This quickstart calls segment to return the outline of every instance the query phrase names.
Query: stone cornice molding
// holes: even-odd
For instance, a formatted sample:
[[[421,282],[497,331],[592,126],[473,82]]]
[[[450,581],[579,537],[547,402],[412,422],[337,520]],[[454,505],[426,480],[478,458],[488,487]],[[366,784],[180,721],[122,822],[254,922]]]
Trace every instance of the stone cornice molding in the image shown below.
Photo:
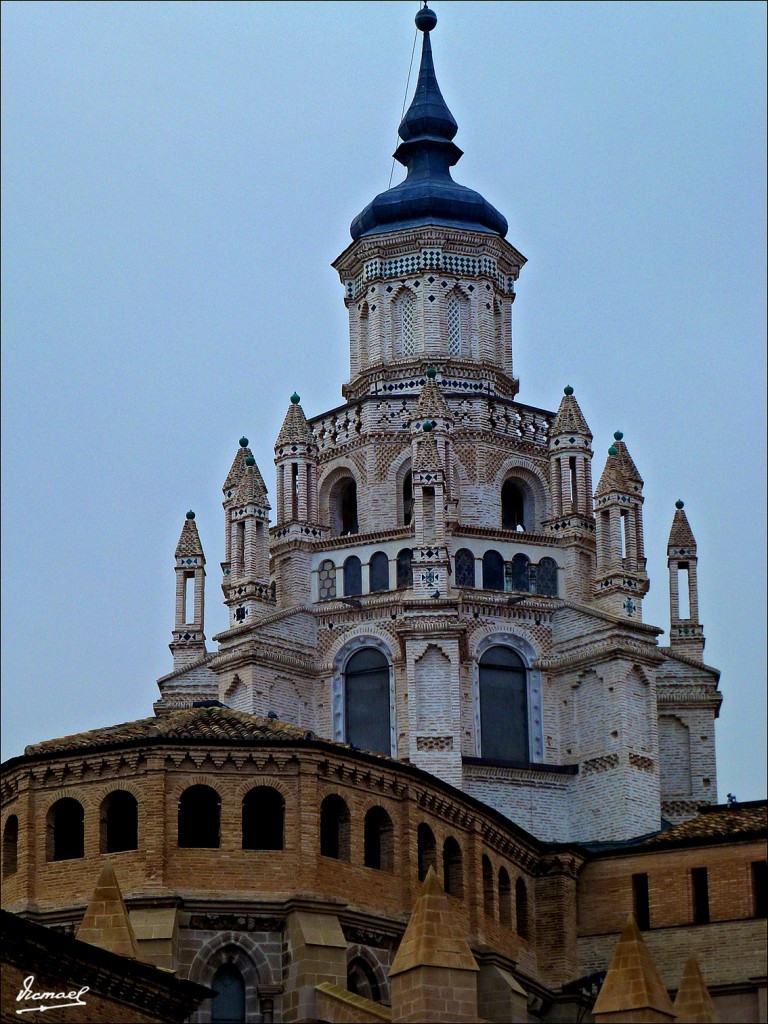
[[[620,637],[592,644],[572,654],[563,655],[540,659],[539,666],[544,670],[556,673],[590,666],[618,658],[639,662],[649,666],[658,666],[665,660],[655,647],[630,638]]]
[[[719,680],[722,672],[718,669],[710,666],[695,658],[680,652],[670,647],[665,646],[658,649],[669,659],[686,665],[708,674]]]
[[[710,687],[705,684],[698,685],[672,684],[660,682],[658,686],[657,699],[659,705],[664,705],[666,709],[695,707],[706,708],[713,708],[718,711],[723,701],[723,695],[714,687]]]

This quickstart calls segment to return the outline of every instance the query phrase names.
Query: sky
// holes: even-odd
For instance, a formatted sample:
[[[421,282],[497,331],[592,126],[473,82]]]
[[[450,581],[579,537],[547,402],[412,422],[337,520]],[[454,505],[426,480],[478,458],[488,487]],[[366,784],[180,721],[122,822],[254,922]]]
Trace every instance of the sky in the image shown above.
[[[342,288],[329,263],[349,244],[349,222],[388,182],[414,39],[417,2],[57,2],[3,3],[3,408],[3,757],[16,756],[30,742],[151,715],[158,677],[171,670],[175,546],[187,509],[194,509],[208,562],[206,636],[227,628],[218,582],[224,531],[220,489],[244,433],[274,497],[273,445],[294,388],[308,417],[341,404],[341,384],[348,379],[348,335]],[[705,661],[720,668],[724,703],[717,727],[719,799],[766,796],[765,535],[765,5],[757,2],[434,2],[439,21],[432,38],[438,80],[459,126],[456,180],[479,191],[510,220],[509,241],[526,256],[513,313],[513,352],[522,403],[553,410],[570,383],[594,434],[596,481],[614,430],[620,429],[646,484],[644,514],[650,588],[643,619],[668,628],[666,545],[676,499],[682,498],[698,543],[701,617],[707,639]]]

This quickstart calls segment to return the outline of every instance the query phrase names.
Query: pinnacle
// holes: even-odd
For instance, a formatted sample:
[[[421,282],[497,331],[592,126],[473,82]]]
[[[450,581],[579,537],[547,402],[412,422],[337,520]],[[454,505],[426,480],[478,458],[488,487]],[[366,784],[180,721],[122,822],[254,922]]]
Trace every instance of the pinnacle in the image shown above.
[[[203,550],[196,523],[194,519],[186,518],[185,519],[175,552],[175,557],[204,556]]]
[[[719,1024],[719,1019],[695,956],[691,956],[686,962],[674,1005],[678,1024]]]
[[[675,1012],[668,994],[652,960],[650,953],[635,922],[634,917],[630,915],[624,927],[604,982],[592,1012],[594,1016],[605,1014],[617,1015],[639,1010],[653,1010],[674,1020]]]
[[[267,489],[255,460],[250,456],[253,461],[246,465],[235,495],[235,500],[238,505],[243,505],[253,501],[263,505],[267,505]]]
[[[415,419],[424,421],[435,418],[450,420],[450,412],[444,398],[441,390],[434,377],[429,377],[423,387],[416,406]]]
[[[670,533],[668,543],[668,547],[687,547],[691,548],[695,551],[696,542],[688,520],[686,514],[682,508],[676,508]]]
[[[241,480],[245,470],[245,459],[252,456],[252,450],[247,446],[247,439],[242,437],[239,449],[236,454],[229,472],[223,485],[223,489],[224,493],[235,490],[238,486]],[[246,441],[245,446],[241,442]]]
[[[102,868],[92,897],[77,934],[78,940],[90,943],[117,954],[137,959],[139,955],[137,942],[111,861],[107,857]]]
[[[593,436],[577,401],[571,390],[571,394],[566,393],[562,399],[551,431],[551,437],[563,434],[576,434],[585,436],[591,441]]]
[[[293,395],[276,442],[275,448],[296,443],[303,444],[314,444],[314,436],[300,403],[292,401],[299,396]]]

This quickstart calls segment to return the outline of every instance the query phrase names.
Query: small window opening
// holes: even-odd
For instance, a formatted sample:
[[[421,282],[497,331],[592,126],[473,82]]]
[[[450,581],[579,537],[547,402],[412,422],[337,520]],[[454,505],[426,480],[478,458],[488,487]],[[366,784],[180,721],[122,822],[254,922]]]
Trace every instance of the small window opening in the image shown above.
[[[472,552],[467,549],[461,549],[456,553],[455,560],[455,585],[460,588],[475,587],[475,558]]]
[[[430,538],[434,537],[435,527],[435,490],[432,488],[424,488],[423,493],[423,509],[424,531],[426,537]]]
[[[576,509],[578,500],[577,467],[577,461],[575,456],[571,456],[569,459],[569,473],[570,497],[572,509]]]
[[[413,583],[413,571],[412,567],[413,553],[411,549],[403,549],[397,554],[396,571],[396,581],[398,589],[406,589],[412,587]]]
[[[692,868],[691,875],[693,898],[693,924],[708,924],[710,920],[710,914],[708,884],[708,869],[704,868]]]
[[[484,553],[482,563],[482,567],[483,589],[487,590],[504,591],[504,562],[500,553],[494,550],[489,550]]]
[[[650,929],[650,913],[649,890],[648,875],[644,873],[632,875],[633,914],[638,927],[642,931],[646,931]]]
[[[408,471],[403,480],[402,490],[403,508],[403,522],[404,526],[410,525],[412,516],[413,491],[412,482],[412,473]]]
[[[424,823],[418,825],[417,836],[418,862],[418,877],[419,881],[423,881],[426,876],[430,865],[436,872],[437,868],[437,854],[435,837],[430,827]]]
[[[498,880],[499,904],[499,919],[502,924],[509,927],[512,923],[512,903],[511,884],[509,875],[506,869],[502,867],[499,871]]]
[[[385,591],[389,591],[389,558],[385,552],[376,552],[371,557],[369,564],[369,572],[370,590],[372,593]]]
[[[364,820],[364,862],[365,866],[384,871],[392,871],[394,866],[394,833],[392,820],[384,809],[380,807],[373,807],[367,813]]]
[[[320,851],[322,856],[349,862],[350,858],[350,841],[351,835],[349,810],[344,800],[339,796],[332,794],[324,799],[321,806],[320,831]]]
[[[3,833],[2,862],[2,874],[3,878],[7,877],[17,872],[18,866],[18,837],[19,833],[18,818],[16,815],[10,815],[6,822]]]
[[[483,898],[483,906],[484,914],[488,917],[494,917],[494,882],[493,869],[490,860],[487,855],[482,855],[482,862]]]
[[[362,569],[360,559],[356,556],[350,556],[345,560],[343,568],[344,588],[344,596],[356,596],[362,594]]]
[[[291,520],[296,521],[299,516],[298,512],[299,478],[299,467],[297,463],[291,463]]]
[[[768,861],[763,860],[754,862],[752,864],[753,904],[753,913],[755,918],[764,918],[768,917]]]
[[[236,528],[235,533],[236,542],[235,561],[237,569],[242,572],[244,570],[245,558],[245,521],[238,521],[235,525]]]
[[[250,850],[282,850],[284,846],[284,824],[285,802],[281,793],[273,787],[262,786],[252,789],[245,795],[242,805],[242,848]]]
[[[138,849],[138,804],[136,799],[129,791],[115,791],[107,796],[101,805],[100,826],[100,853],[115,853],[129,851]]]
[[[343,490],[341,497],[341,504],[342,536],[357,534],[359,530],[357,504],[357,483],[353,480],[349,480]]]
[[[47,844],[48,860],[59,861],[84,857],[84,809],[78,801],[72,798],[62,798],[53,805],[48,813],[47,826]]]
[[[526,885],[522,878],[518,878],[516,883],[515,890],[516,930],[518,934],[521,938],[529,938],[528,895]]]
[[[464,891],[463,880],[463,861],[461,849],[458,843],[453,837],[449,837],[445,842],[443,849],[443,862],[444,888],[447,893],[458,898],[463,898]]]
[[[185,624],[191,624],[195,622],[194,598],[195,584],[195,576],[194,572],[184,572],[184,610],[183,619]]]
[[[628,518],[625,512],[622,512],[620,519],[620,532],[619,530],[621,549],[621,558],[626,560],[628,547],[627,541],[628,539]]]
[[[374,973],[370,966],[360,957],[355,957],[349,963],[347,969],[347,990],[352,993],[374,1002],[381,1002],[380,988]]]
[[[501,493],[502,515],[502,528],[510,530],[525,529],[524,502],[523,492],[517,484],[510,479],[503,484]]]
[[[181,795],[178,807],[178,847],[183,848],[220,848],[220,811],[221,803],[219,795],[213,788],[205,785],[194,785],[185,790]]]
[[[678,617],[682,620],[690,620],[690,590],[689,563],[679,563],[678,568]]]

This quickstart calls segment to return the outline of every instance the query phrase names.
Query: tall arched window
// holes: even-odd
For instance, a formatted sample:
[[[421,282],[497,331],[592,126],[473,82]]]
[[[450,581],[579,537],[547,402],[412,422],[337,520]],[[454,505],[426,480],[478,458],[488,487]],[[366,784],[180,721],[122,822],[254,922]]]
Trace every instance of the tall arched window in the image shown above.
[[[372,647],[365,647],[350,657],[345,666],[345,713],[346,741],[362,749],[389,755],[391,751],[389,662],[382,652]]]
[[[2,875],[4,878],[16,873],[18,866],[18,836],[19,832],[18,819],[17,815],[10,815],[5,824],[3,832],[2,859]]]
[[[446,314],[449,356],[460,358],[468,354],[469,346],[469,304],[465,297],[455,290],[448,295]]]
[[[511,926],[512,920],[511,890],[510,878],[506,869],[502,866],[499,870],[498,879],[499,915],[499,919],[502,924],[507,926]]]
[[[357,498],[357,483],[351,476],[346,476],[334,483],[329,496],[329,505],[331,533],[335,536],[345,536],[359,533]]]
[[[324,799],[321,805],[320,822],[320,851],[322,856],[349,862],[351,847],[351,837],[350,816],[348,806],[342,798],[334,793]]]
[[[185,790],[180,796],[178,808],[178,846],[182,848],[220,848],[220,811],[221,803],[219,795],[214,789],[206,785],[194,785]]]
[[[84,857],[84,808],[78,801],[72,798],[62,798],[54,803],[47,813],[46,838],[47,860],[55,861],[79,858]]]
[[[467,587],[475,588],[475,558],[472,552],[467,549],[461,549],[456,553],[455,560],[455,585],[460,588]]]
[[[136,798],[130,792],[119,790],[108,795],[101,804],[100,815],[100,853],[115,853],[138,849],[138,804]]]
[[[518,878],[515,887],[516,927],[516,931],[521,938],[529,938],[529,932],[528,899],[527,889],[525,883],[522,878]]]
[[[523,661],[515,651],[505,646],[493,646],[482,655],[479,665],[479,686],[482,758],[522,763],[529,763],[527,688],[526,671]]]
[[[482,855],[483,902],[484,914],[489,917],[493,917],[494,905],[494,882],[493,869],[490,860],[487,855]]]
[[[489,590],[504,591],[504,562],[500,553],[494,550],[487,550],[483,557],[483,589]]]
[[[411,549],[402,549],[397,556],[396,570],[397,576],[396,580],[398,589],[403,589],[410,588],[413,584],[413,572],[412,565],[413,553]]]
[[[418,877],[419,881],[423,881],[426,876],[430,865],[436,872],[437,868],[437,853],[435,836],[430,827],[425,823],[420,823],[417,830],[418,872]]]
[[[448,837],[444,843],[443,854],[444,888],[448,894],[462,899],[464,888],[463,881],[463,861],[461,849],[457,841],[452,837]]]
[[[538,564],[536,578],[536,587],[537,593],[546,596],[557,596],[558,592],[558,570],[557,563],[549,557],[541,558]]]
[[[233,963],[229,962],[222,965],[215,974],[212,983],[212,988],[217,994],[211,1004],[211,1024],[243,1024],[246,1020],[245,987],[243,976]]]
[[[353,555],[348,557],[345,561],[343,566],[344,592],[344,596],[354,596],[362,594],[362,575],[361,562],[358,557]]]
[[[389,590],[389,560],[386,552],[377,552],[370,558],[369,568],[370,592],[379,592]]]
[[[282,850],[284,846],[284,824],[285,802],[281,793],[273,787],[260,786],[252,789],[245,795],[242,805],[242,848],[252,850]]]
[[[366,814],[364,821],[364,862],[365,866],[381,870],[390,871],[394,870],[394,832],[392,820],[386,811],[381,807],[376,806],[370,809]]]
[[[525,521],[525,503],[523,491],[517,483],[512,480],[508,480],[503,484],[501,492],[502,520],[502,528],[510,530],[525,530],[526,524],[530,530],[532,524],[528,525]]]
[[[395,358],[409,358],[416,354],[416,302],[414,296],[408,291],[403,291],[397,296],[392,308],[393,348]]]
[[[336,599],[336,568],[335,563],[331,560],[325,560],[319,565],[318,578],[318,588],[319,600],[323,601]]]
[[[408,471],[403,477],[402,490],[402,512],[403,526],[407,526],[411,525],[413,497],[412,472]]]
[[[517,553],[512,560],[512,589],[516,591],[526,592],[530,592],[530,559],[522,553]]]
[[[371,967],[361,956],[353,958],[347,965],[347,990],[352,993],[363,997],[374,1002],[381,1002],[381,997],[379,984]]]

